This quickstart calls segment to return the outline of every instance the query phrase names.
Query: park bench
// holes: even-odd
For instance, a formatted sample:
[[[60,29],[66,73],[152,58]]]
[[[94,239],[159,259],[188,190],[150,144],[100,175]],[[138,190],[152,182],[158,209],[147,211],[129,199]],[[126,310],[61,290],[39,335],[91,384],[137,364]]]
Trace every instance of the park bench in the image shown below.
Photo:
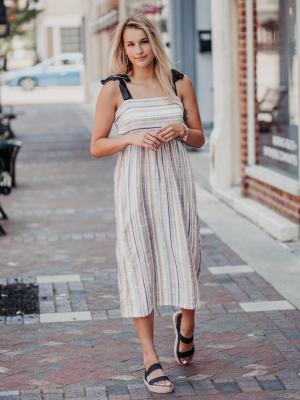
[[[9,195],[12,187],[16,187],[15,171],[15,167],[16,157],[20,148],[22,144],[20,141],[14,140],[8,140],[0,143],[0,195]],[[2,207],[0,202],[0,219],[8,219],[8,218]],[[0,235],[5,235],[5,231],[0,224]]]

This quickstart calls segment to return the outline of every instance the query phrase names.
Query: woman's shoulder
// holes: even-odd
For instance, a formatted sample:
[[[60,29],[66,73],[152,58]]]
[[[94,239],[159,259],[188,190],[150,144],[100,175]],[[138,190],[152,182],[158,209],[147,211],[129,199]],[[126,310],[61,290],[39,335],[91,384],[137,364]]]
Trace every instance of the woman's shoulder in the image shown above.
[[[176,82],[178,88],[184,88],[188,90],[189,88],[193,87],[192,81],[191,80],[188,75],[184,74],[177,70],[173,69],[172,70],[172,75],[174,84]]]
[[[171,72],[172,74],[173,82],[177,82],[179,80],[184,78],[184,74],[177,70],[178,69],[173,69],[172,67]]]

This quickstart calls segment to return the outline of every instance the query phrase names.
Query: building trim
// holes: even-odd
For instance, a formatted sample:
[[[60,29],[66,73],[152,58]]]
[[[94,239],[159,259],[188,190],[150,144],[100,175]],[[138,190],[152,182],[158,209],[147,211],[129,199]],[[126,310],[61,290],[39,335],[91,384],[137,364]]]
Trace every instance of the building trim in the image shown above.
[[[105,30],[114,25],[118,23],[118,10],[114,9],[112,9],[112,10],[93,21],[89,23],[89,26],[95,34],[96,33]]]
[[[300,42],[300,29],[298,28],[300,21],[300,0],[296,0],[296,16],[297,36],[297,53],[298,65],[300,65],[300,56],[299,45],[298,45]],[[300,148],[299,144],[300,132],[300,126],[298,126],[298,179],[300,179]],[[297,75],[298,81],[298,96],[300,96],[300,72],[298,68],[298,77]],[[300,108],[300,104],[298,107],[298,113],[300,113],[299,106]]]
[[[246,36],[247,44],[247,87],[248,99],[247,106],[248,122],[247,126],[248,130],[248,165],[254,165],[256,161],[255,152],[255,106],[254,89],[255,85],[254,72],[254,51],[253,28],[254,24],[253,15],[253,0],[246,0],[246,10],[247,32]]]
[[[300,196],[300,182],[286,176],[281,173],[276,172],[268,168],[258,165],[252,165],[245,168],[245,174],[250,177],[262,182],[270,186],[295,196]]]

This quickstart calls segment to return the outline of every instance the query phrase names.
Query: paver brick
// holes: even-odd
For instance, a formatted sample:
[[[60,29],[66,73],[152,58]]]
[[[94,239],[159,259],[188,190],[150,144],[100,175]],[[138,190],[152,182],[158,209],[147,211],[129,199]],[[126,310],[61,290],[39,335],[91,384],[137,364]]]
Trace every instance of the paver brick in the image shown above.
[[[246,264],[214,232],[202,237],[202,272],[201,289],[203,305],[196,313],[195,352],[193,363],[184,367],[178,366],[173,355],[174,332],[171,318],[176,307],[166,306],[155,309],[155,342],[159,357],[163,360],[165,371],[174,382],[175,392],[166,396],[150,394],[142,382],[143,360],[140,343],[133,320],[121,318],[118,288],[118,276],[115,249],[116,233],[113,196],[113,175],[117,155],[94,160],[89,151],[90,133],[79,119],[80,107],[73,105],[36,105],[37,118],[16,122],[16,130],[24,145],[18,157],[18,179],[21,186],[2,201],[10,216],[8,236],[0,241],[9,251],[1,255],[0,283],[13,282],[15,278],[23,282],[35,282],[38,275],[79,275],[82,280],[65,283],[39,283],[41,312],[90,311],[92,320],[60,323],[40,323],[38,314],[6,319],[0,316],[1,331],[0,338],[0,372],[0,390],[12,393],[0,396],[8,400],[19,400],[19,392],[14,393],[15,388],[22,390],[21,400],[61,400],[65,399],[110,400],[130,400],[148,398],[214,399],[239,398],[269,400],[298,395],[300,362],[299,351],[300,314],[297,310],[258,312],[247,315],[237,303],[245,301],[268,300],[285,300],[256,273],[212,276],[206,268]]]
[[[260,380],[260,384],[261,384],[264,390],[270,391],[285,390],[284,386],[276,379],[277,380]]]

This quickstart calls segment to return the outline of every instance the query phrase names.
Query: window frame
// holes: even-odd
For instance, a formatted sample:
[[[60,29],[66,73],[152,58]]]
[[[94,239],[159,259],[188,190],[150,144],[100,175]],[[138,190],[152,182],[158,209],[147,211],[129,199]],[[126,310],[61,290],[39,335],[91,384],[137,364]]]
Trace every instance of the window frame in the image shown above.
[[[253,29],[254,25],[253,14],[253,0],[246,0],[246,33],[247,47],[246,46],[247,57],[247,134],[248,156],[247,161],[248,164],[245,168],[245,174],[248,176],[270,185],[271,186],[296,196],[300,196],[300,123],[298,127],[298,179],[287,176],[262,165],[256,164],[256,155],[255,128],[256,122],[255,117],[255,98],[254,53],[254,34]],[[297,43],[299,50],[300,48],[300,0],[296,0]],[[298,83],[299,95],[300,93],[300,51],[297,51],[298,65]],[[299,116],[300,114],[300,100],[299,102]]]

